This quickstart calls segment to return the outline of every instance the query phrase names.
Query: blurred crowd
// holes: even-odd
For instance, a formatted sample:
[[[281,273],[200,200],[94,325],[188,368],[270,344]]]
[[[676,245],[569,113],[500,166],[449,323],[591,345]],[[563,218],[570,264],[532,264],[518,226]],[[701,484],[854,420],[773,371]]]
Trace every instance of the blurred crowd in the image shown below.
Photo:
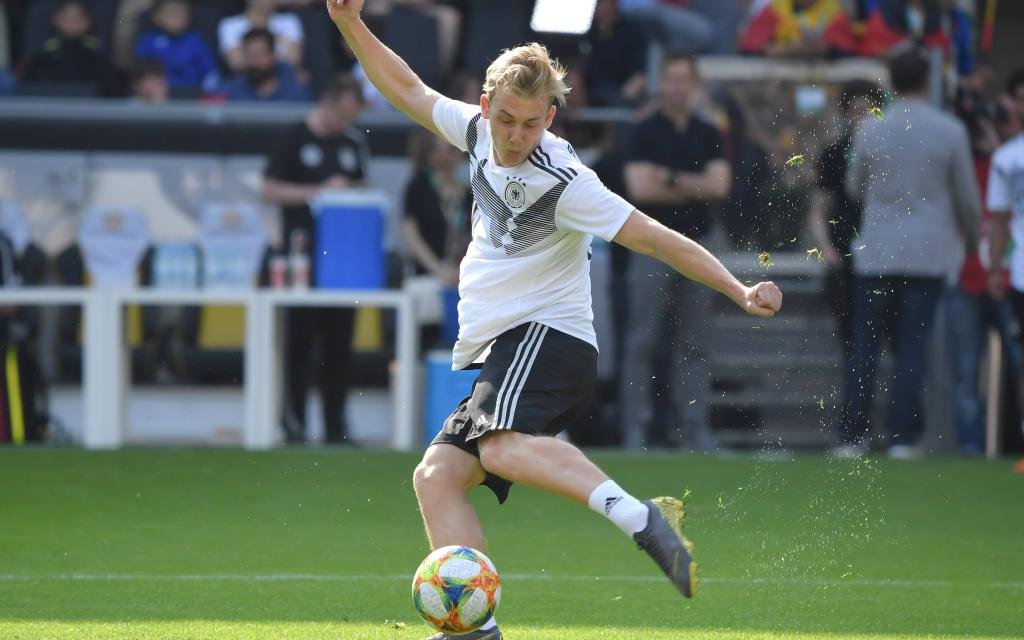
[[[988,78],[983,60],[991,42],[991,16],[985,17],[985,0],[605,0],[599,0],[589,32],[574,37],[530,32],[531,0],[380,0],[366,3],[366,21],[433,86],[449,86],[466,74],[479,75],[497,48],[535,39],[547,40],[580,81],[575,83],[574,106],[634,106],[646,96],[652,53],[763,56],[777,58],[880,57],[909,40],[944,50],[960,90],[982,90]],[[161,102],[170,98],[261,102],[312,101],[338,70],[362,74],[325,18],[322,0],[5,0],[0,5],[0,94],[133,97],[142,102]],[[367,87],[371,105],[379,105]]]

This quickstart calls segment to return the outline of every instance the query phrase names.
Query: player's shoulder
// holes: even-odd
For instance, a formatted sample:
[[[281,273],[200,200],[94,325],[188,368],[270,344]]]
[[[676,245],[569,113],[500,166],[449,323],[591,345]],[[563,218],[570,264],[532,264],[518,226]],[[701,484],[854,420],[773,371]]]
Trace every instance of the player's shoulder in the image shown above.
[[[482,115],[480,106],[454,99],[441,95],[434,104],[432,114],[434,122],[450,141],[454,138],[460,140],[460,146],[464,144],[466,149],[473,158],[482,155],[489,139],[488,122]]]
[[[537,147],[528,159],[535,167],[553,175],[561,181],[570,182],[581,174],[590,170],[582,162],[571,144],[567,141],[550,132],[546,132]]]

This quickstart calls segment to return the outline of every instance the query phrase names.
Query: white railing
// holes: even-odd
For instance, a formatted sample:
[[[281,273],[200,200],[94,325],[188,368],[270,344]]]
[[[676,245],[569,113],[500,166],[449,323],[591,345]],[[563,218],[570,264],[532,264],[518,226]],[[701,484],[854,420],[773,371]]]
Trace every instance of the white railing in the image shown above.
[[[84,419],[82,445],[89,449],[110,449],[122,447],[126,431],[126,398],[128,383],[128,346],[124,338],[122,312],[126,304],[167,305],[199,305],[220,304],[244,306],[246,314],[243,388],[245,412],[243,420],[243,447],[255,450],[271,448],[281,442],[280,424],[282,389],[281,378],[283,341],[280,337],[280,311],[286,307],[318,306],[393,308],[397,315],[396,355],[398,366],[392,391],[395,421],[391,433],[391,446],[396,450],[411,451],[416,444],[415,407],[418,395],[415,376],[419,337],[411,295],[403,290],[325,290],[291,291],[263,290],[236,291],[189,290],[175,291],[134,289],[118,290],[54,287],[0,289],[0,304],[29,305],[80,305],[83,310],[83,375]]]

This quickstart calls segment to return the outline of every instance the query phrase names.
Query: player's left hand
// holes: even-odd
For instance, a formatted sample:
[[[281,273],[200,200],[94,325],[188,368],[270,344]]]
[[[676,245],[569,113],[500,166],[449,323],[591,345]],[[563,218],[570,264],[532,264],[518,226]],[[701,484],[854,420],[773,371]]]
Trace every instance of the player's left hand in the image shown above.
[[[783,296],[781,291],[774,282],[761,282],[754,286],[746,288],[743,306],[747,313],[760,317],[771,317],[781,309]]]

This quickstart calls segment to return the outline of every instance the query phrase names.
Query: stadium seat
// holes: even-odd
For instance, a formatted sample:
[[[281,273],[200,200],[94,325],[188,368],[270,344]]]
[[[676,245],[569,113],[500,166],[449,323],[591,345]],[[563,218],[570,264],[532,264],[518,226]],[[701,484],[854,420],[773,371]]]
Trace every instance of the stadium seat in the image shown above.
[[[133,288],[139,281],[139,273],[147,259],[150,237],[145,218],[139,210],[132,207],[95,206],[85,211],[78,233],[77,242],[60,253],[55,260],[59,280],[65,285],[116,288]],[[156,352],[155,347],[152,314],[138,305],[129,305],[125,311],[125,327],[127,342],[132,350],[132,375],[135,380],[147,380]],[[67,380],[79,379],[81,374],[81,344],[82,336],[81,309],[72,306],[61,313],[59,327],[59,369]]]
[[[91,276],[94,285],[100,287],[131,287],[137,283],[137,270],[150,242],[150,236],[145,216],[140,210],[130,207],[96,206],[85,211],[78,235],[78,241],[81,247],[85,266]]]
[[[267,249],[267,238],[258,207],[252,203],[230,203],[212,202],[204,206],[201,213],[198,233],[202,259],[202,281],[207,289],[247,290],[255,286]],[[199,381],[238,382],[241,378],[244,361],[245,325],[245,309],[237,305],[206,305],[190,311],[185,320],[183,354],[186,374],[191,379]]]
[[[0,231],[7,235],[11,242],[14,250],[17,254],[21,254],[30,242],[29,228],[20,207],[13,202],[0,202]]]

